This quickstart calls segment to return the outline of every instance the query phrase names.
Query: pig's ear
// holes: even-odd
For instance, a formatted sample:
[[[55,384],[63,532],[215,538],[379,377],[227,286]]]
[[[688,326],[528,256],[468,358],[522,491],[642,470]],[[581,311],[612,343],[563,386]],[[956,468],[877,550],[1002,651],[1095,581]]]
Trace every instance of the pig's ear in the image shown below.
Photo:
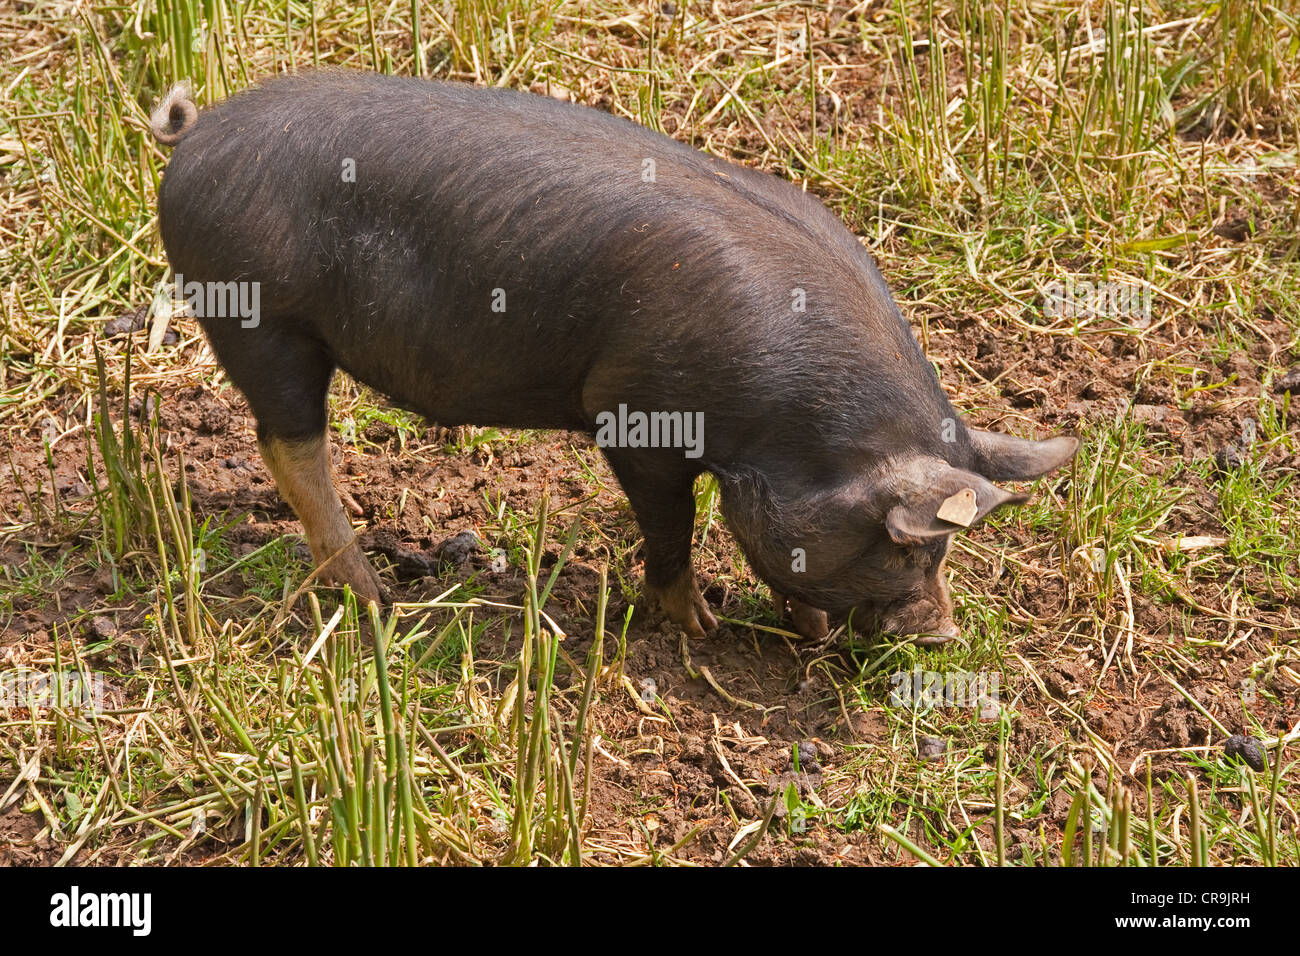
[[[898,500],[885,513],[885,527],[891,539],[899,545],[917,545],[974,526],[999,507],[1023,504],[1029,497],[1005,491],[983,477],[972,472],[956,469],[945,464],[939,466],[931,476],[928,485],[900,495]]]
[[[1070,461],[1077,452],[1080,444],[1077,438],[1065,436],[1039,441],[1028,440],[1000,433],[969,429],[975,453],[974,471],[992,480],[1026,480],[1040,477],[1053,471]]]

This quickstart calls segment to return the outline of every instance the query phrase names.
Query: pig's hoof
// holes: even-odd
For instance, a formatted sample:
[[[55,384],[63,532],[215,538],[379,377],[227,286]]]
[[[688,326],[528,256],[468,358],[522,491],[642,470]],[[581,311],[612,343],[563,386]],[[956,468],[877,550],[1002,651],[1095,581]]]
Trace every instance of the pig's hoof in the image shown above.
[[[791,619],[795,629],[801,636],[808,640],[821,642],[825,640],[829,632],[828,622],[826,613],[819,609],[812,607],[792,598],[789,602]]]
[[[716,629],[717,622],[708,605],[701,594],[692,568],[688,567],[679,577],[666,587],[659,588],[646,583],[645,591],[675,624],[693,638],[703,638],[707,632]]]
[[[326,583],[341,587],[349,585],[363,608],[370,601],[381,606],[389,602],[389,596],[358,542],[354,541],[329,560],[322,569],[321,579]]]
[[[794,598],[787,598],[778,592],[772,591],[774,604],[778,613],[784,621],[787,615],[787,603],[789,612],[788,616],[798,634],[807,640],[820,642],[825,641],[829,633],[828,619],[825,612],[804,603]]]

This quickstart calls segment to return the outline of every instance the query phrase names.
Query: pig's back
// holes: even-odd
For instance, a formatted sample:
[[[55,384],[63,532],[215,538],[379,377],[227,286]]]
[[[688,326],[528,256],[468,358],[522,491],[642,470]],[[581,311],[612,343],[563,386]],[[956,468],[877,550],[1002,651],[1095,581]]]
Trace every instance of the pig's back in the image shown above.
[[[619,398],[647,407],[710,409],[738,401],[761,421],[763,395],[821,408],[865,373],[873,349],[899,356],[877,375],[898,374],[900,390],[919,371],[934,379],[866,252],[828,209],[785,182],[720,160],[609,114],[531,94],[348,72],[277,78],[206,111],[174,151],[159,200],[163,236],[176,271],[201,279],[261,281],[263,307],[307,324],[351,374],[438,421],[543,427],[586,427],[596,402]],[[834,413],[828,427],[862,427],[847,407]],[[795,310],[796,289],[804,290],[806,309]]]

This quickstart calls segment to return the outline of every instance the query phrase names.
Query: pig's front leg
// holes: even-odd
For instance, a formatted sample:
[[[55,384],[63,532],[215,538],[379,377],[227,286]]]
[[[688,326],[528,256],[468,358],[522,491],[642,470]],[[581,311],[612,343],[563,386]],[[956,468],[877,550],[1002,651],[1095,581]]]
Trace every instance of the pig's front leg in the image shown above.
[[[605,452],[632,507],[645,541],[645,592],[675,624],[692,637],[700,638],[717,627],[717,622],[699,589],[691,558],[695,511],[693,488],[694,475],[678,470],[659,470],[663,460],[646,458],[644,451],[605,448]]]
[[[779,615],[784,619],[788,605],[790,618],[796,632],[806,639],[816,641],[823,641],[829,633],[827,614],[823,611],[803,603],[792,597],[788,598],[777,591],[772,591],[773,602]]]
[[[670,581],[663,585],[652,583],[651,571],[652,565],[647,554],[645,591],[674,623],[692,637],[703,638],[706,632],[714,630],[718,625],[699,589],[694,570],[690,562]]]

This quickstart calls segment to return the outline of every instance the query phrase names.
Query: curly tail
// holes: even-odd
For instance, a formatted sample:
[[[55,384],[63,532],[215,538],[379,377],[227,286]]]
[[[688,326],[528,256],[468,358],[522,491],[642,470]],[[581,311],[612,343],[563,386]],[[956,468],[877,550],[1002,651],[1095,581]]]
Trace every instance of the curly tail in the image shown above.
[[[174,84],[151,114],[151,130],[156,140],[161,144],[168,146],[175,146],[187,132],[191,129],[198,118],[198,110],[192,99],[190,88],[186,81]]]

